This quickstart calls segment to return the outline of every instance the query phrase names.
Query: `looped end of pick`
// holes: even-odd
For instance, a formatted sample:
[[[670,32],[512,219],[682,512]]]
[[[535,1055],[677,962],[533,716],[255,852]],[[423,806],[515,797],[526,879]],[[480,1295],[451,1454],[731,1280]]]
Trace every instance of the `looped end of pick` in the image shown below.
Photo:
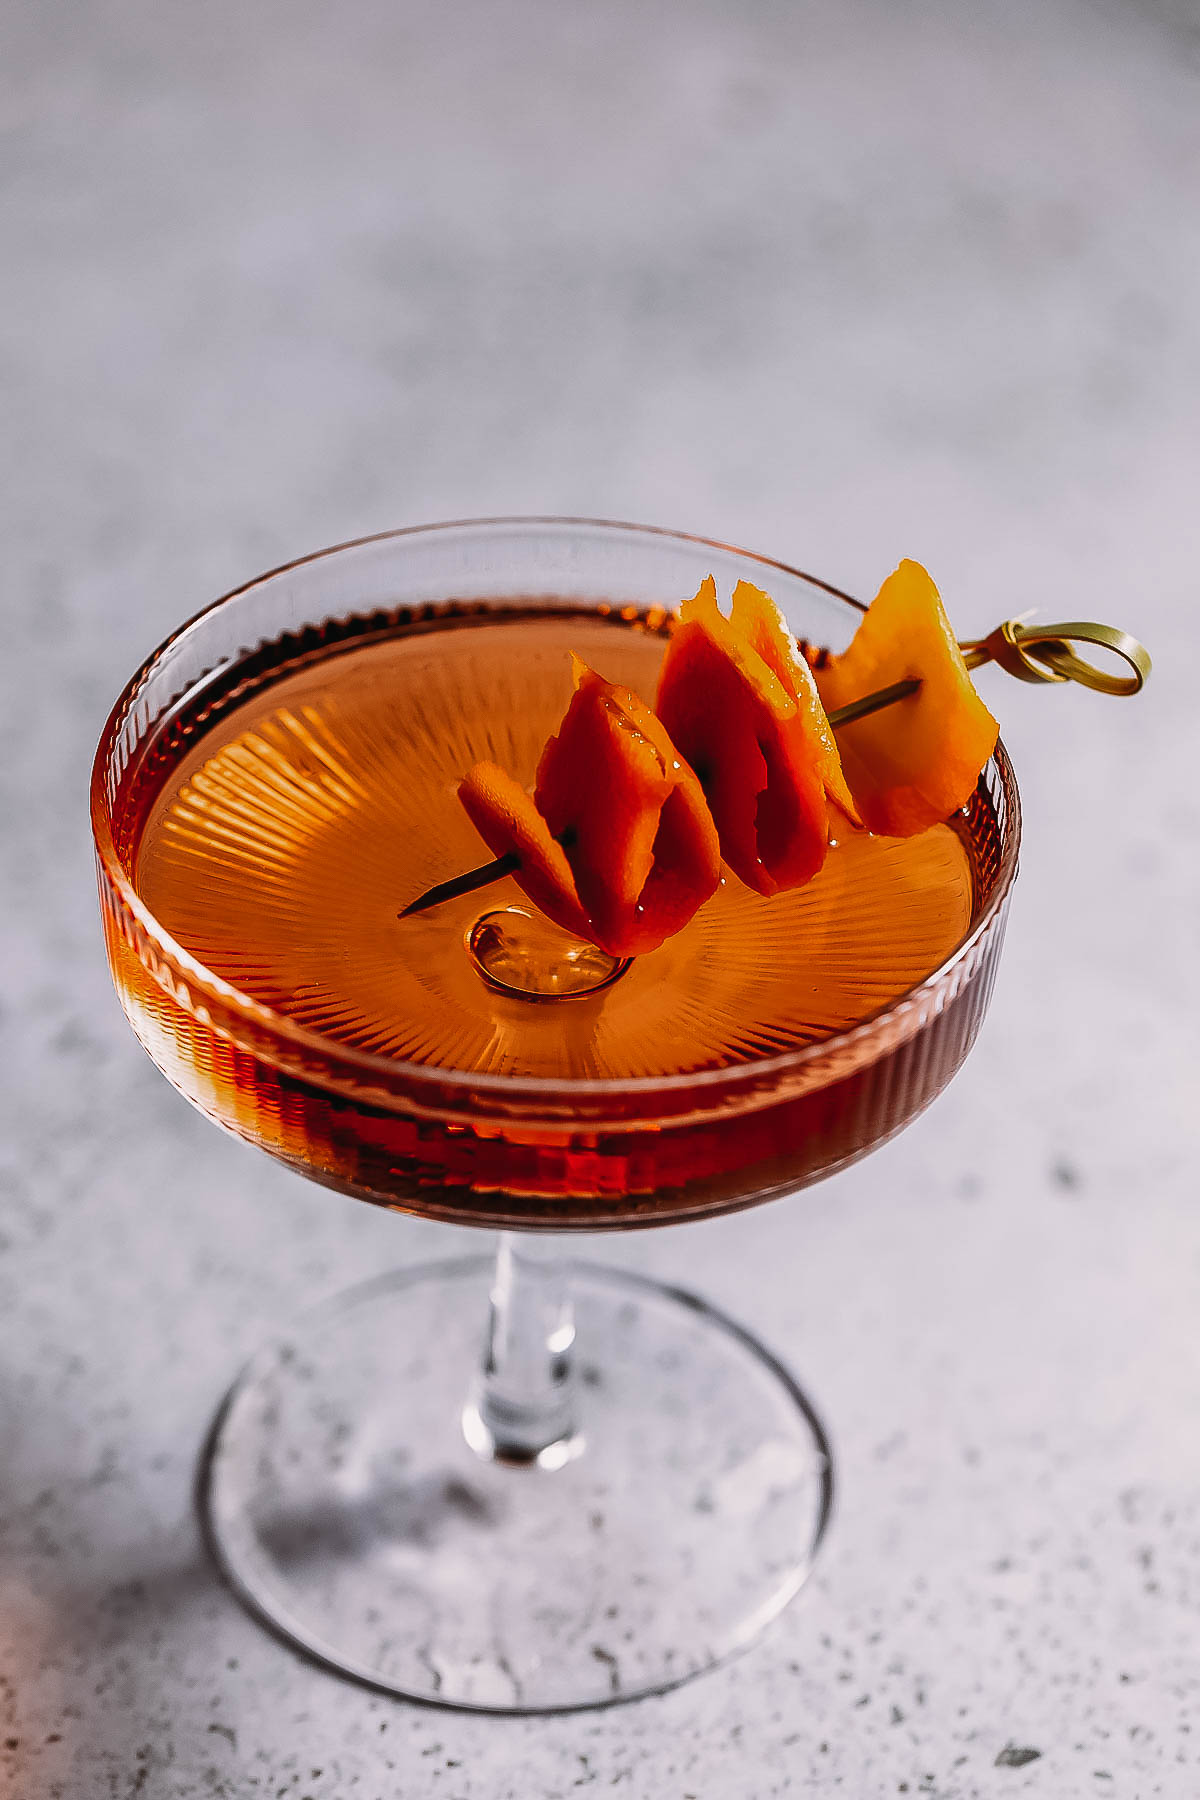
[[[1118,628],[1085,621],[1033,626],[1009,619],[980,641],[962,646],[969,667],[992,661],[1019,680],[1039,683],[1074,681],[1097,692],[1118,696],[1131,696],[1140,691],[1151,671],[1151,658],[1142,643]],[[1086,646],[1104,651],[1126,666],[1130,673],[1122,675],[1079,656],[1075,646]]]

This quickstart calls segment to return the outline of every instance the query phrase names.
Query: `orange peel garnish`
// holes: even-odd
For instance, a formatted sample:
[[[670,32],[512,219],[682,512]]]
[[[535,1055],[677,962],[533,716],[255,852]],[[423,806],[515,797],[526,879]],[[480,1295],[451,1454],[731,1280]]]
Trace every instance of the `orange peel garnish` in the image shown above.
[[[920,691],[880,712],[840,727],[837,740],[850,789],[866,827],[879,835],[913,836],[965,806],[998,739],[998,724],[979,697],[933,581],[921,564],[905,559],[884,582],[845,653],[817,663],[814,680],[829,713],[861,696],[910,678],[920,679]]]
[[[513,878],[550,919],[616,956],[632,956],[655,948],[681,928],[716,889],[720,876],[720,844],[702,789],[655,714],[630,690],[605,680],[575,658],[575,692],[560,727],[542,753],[533,797],[492,764],[476,765],[460,785],[459,794],[474,824],[496,856],[514,852],[522,859]]]
[[[711,576],[680,610],[680,625],[672,637],[660,675],[656,709],[672,739],[699,777],[716,825],[725,862],[748,887],[767,895],[808,882],[822,867],[830,839],[829,797],[853,819],[855,809],[841,774],[837,750],[812,679],[777,608],[760,591],[741,583],[735,616],[727,618],[719,609]]]

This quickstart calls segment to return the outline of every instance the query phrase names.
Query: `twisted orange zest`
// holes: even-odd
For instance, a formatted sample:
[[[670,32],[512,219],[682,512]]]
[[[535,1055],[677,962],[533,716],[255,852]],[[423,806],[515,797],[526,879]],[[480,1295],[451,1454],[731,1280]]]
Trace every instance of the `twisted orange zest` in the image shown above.
[[[875,834],[911,837],[965,806],[996,743],[999,726],[977,693],[933,581],[921,564],[905,559],[885,581],[844,654],[817,662],[815,680],[822,701],[830,713],[861,696],[914,676],[922,682],[918,692],[880,712],[839,728],[838,743],[847,780],[864,823]]]
[[[477,828],[496,856],[514,852],[522,859],[514,877],[532,901],[555,923],[617,956],[633,956],[655,948],[681,928],[716,889],[720,875],[720,845],[701,787],[652,711],[630,689],[611,684],[576,660],[576,691],[559,729],[543,751],[532,798],[494,764],[476,764],[459,787],[460,798]]]
[[[660,676],[656,708],[672,739],[700,779],[716,826],[725,862],[746,885],[765,895],[807,883],[822,867],[831,835],[829,801],[853,820],[857,814],[841,773],[838,752],[809,672],[779,612],[765,594],[745,583],[738,585],[731,619],[720,613],[711,576],[680,610],[680,626],[671,639]]]

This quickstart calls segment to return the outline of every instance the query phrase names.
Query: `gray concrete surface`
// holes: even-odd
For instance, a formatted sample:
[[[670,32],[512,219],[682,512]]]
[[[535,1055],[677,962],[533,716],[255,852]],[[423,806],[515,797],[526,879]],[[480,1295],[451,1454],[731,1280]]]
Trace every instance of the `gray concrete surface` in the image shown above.
[[[0,1791],[8,1799],[538,1800],[609,1791],[632,1800],[760,1800],[779,1795],[1188,1799],[1200,1792],[1200,1218],[1197,1211],[1197,481],[1200,446],[1200,18],[1191,0],[891,5],[882,0],[676,4],[158,4],[14,0],[0,25],[0,438],[3,1142],[0,1148]],[[236,1364],[293,1308],[368,1272],[445,1251],[453,1236],[310,1189],[193,1116],[138,1051],[120,1018],[100,955],[84,804],[89,754],[110,701],[138,659],[182,617],[235,581],[303,549],[406,521],[500,510],[573,510],[705,529],[803,562],[866,593],[902,553],[927,561],[965,632],[1023,608],[1115,618],[1150,642],[1159,669],[1134,705],[989,681],[1027,796],[1028,847],[994,1011],[970,1066],[928,1116],[875,1161],[798,1199],[729,1221],[604,1244],[604,1254],[692,1283],[756,1325],[810,1384],[833,1423],[842,1463],[842,1506],[818,1577],[780,1624],[740,1662],[668,1697],[603,1715],[525,1721],[446,1716],[374,1697],[305,1666],[242,1615],[207,1565],[189,1507],[196,1445]]]

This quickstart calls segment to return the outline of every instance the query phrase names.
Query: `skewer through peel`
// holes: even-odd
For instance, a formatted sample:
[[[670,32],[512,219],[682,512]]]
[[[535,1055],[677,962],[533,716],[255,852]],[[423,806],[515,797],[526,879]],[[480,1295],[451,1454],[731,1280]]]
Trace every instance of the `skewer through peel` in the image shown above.
[[[459,787],[461,803],[496,856],[519,855],[518,881],[530,899],[554,922],[619,958],[647,952],[678,931],[716,889],[720,878],[721,846],[699,782],[677,752],[659,719],[631,690],[606,681],[575,658],[575,692],[559,730],[543,750],[532,798],[511,776],[491,763],[476,764]]]
[[[1150,658],[1138,641],[1116,628],[1084,622],[1035,628],[1010,620],[981,641],[957,644],[932,581],[918,564],[905,562],[886,581],[846,652],[838,656],[797,643],[768,595],[739,582],[730,618],[720,613],[711,581],[683,608],[664,661],[657,718],[637,697],[576,664],[576,699],[542,759],[533,799],[495,765],[476,765],[461,785],[462,802],[496,855],[495,862],[429,889],[399,915],[403,918],[512,873],[535,904],[565,928],[620,955],[640,954],[679,929],[715,887],[706,817],[728,866],[761,893],[809,880],[822,863],[832,822],[842,817],[889,835],[913,835],[966,805],[996,740],[996,722],[975,691],[968,670],[990,660],[1026,681],[1074,681],[1112,695],[1137,693],[1150,672]],[[580,722],[607,690],[609,719],[624,719],[625,743],[650,748],[661,767],[680,774],[670,807],[651,778],[639,802],[650,822],[624,819],[625,857],[613,856],[614,840],[593,830],[604,818],[603,801],[580,797],[604,763],[551,750],[563,740],[588,747]],[[720,719],[687,688],[688,666],[717,671],[736,725],[719,770]],[[1120,659],[1130,673],[1117,676],[1080,656],[1074,646],[1098,646]],[[650,764],[624,767],[625,798],[636,768],[649,778]],[[690,769],[679,738],[688,743],[698,768]],[[548,798],[557,829],[540,811]]]
[[[669,643],[659,679],[655,709],[680,754],[696,770],[714,819],[726,865],[750,888],[765,895],[805,884],[823,865],[831,833],[829,802],[857,821],[857,813],[843,777],[838,752],[812,678],[780,614],[766,595],[742,582],[735,592],[732,616],[721,614],[711,576],[680,610],[680,622]]]

